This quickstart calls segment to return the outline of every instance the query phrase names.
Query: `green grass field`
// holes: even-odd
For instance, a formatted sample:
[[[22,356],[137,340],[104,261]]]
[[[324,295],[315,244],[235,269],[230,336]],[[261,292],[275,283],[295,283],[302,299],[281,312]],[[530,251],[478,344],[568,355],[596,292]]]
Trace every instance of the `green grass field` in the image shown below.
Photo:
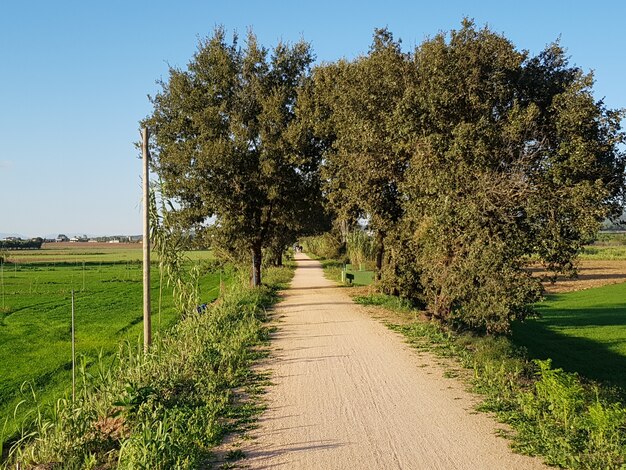
[[[359,286],[365,286],[370,285],[373,281],[375,276],[375,272],[370,270],[361,270],[356,266],[351,265],[353,264],[346,264],[346,274],[353,275],[352,284]]]
[[[351,283],[346,282],[346,285],[363,286],[369,285],[374,281],[375,272],[370,270],[360,270],[350,264],[345,265],[347,275],[350,274],[353,278]],[[342,278],[342,271],[344,266],[341,262],[334,260],[321,260],[323,268],[327,277],[332,280],[340,283]]]
[[[527,320],[524,324],[514,324],[513,337],[516,344],[526,347],[530,357],[542,359],[551,358],[555,367],[578,373],[585,377],[621,387],[626,391],[626,284],[616,284],[582,291],[549,296],[538,308],[542,318]]]
[[[95,360],[101,351],[107,356],[116,351],[122,340],[141,341],[142,329],[142,288],[141,249],[81,249],[76,249],[9,252],[8,262],[2,266],[0,282],[0,406],[0,433],[5,419],[12,414],[18,402],[25,397],[19,390],[26,381],[32,384],[38,396],[46,402],[60,396],[71,386],[71,290],[75,291],[76,352],[91,362]],[[159,314],[159,271],[153,264],[151,290],[153,318],[153,330],[166,329],[177,320],[170,289],[163,288],[162,303]],[[220,273],[205,273],[199,283],[202,302],[209,302],[218,296]],[[198,260],[211,258],[209,252],[194,252],[192,258]],[[16,429],[13,421],[3,434],[10,434]]]

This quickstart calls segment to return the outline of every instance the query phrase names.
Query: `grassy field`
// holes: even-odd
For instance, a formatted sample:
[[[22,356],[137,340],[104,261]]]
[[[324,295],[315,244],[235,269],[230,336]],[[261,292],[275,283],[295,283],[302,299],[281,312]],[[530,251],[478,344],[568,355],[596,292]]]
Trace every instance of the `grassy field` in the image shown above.
[[[615,233],[599,233],[594,243],[590,245],[586,245],[580,255],[580,259],[585,260],[622,260],[626,259],[626,233],[617,232]]]
[[[353,277],[351,284],[355,286],[365,286],[369,285],[373,282],[375,274],[374,271],[368,270],[360,270],[356,267],[354,267],[350,264],[345,264],[346,273],[352,275]],[[341,282],[344,265],[340,262],[335,260],[320,260],[321,263],[328,278],[337,282]]]
[[[76,351],[90,362],[94,362],[100,352],[107,356],[117,351],[121,340],[141,341],[142,327],[142,287],[141,248],[127,249],[78,247],[72,248],[9,252],[7,262],[2,267],[0,282],[0,406],[0,432],[5,418],[12,414],[18,402],[26,396],[19,391],[23,383],[28,382],[40,398],[51,400],[63,394],[71,383],[71,291],[75,290]],[[171,290],[163,288],[161,309],[159,314],[159,271],[154,265],[152,272],[153,330],[169,328],[178,319],[178,313],[174,311]],[[220,273],[205,273],[199,283],[202,302],[209,302],[217,296],[219,289]],[[207,259],[211,255],[206,252],[197,252],[192,255],[195,260]],[[16,422],[11,422],[3,434],[7,435],[15,431]]]
[[[572,292],[550,295],[536,307],[542,318],[528,320],[523,324],[515,324],[513,330],[513,338],[516,344],[526,347],[530,357],[542,359],[551,358],[555,367],[560,367],[568,371],[580,373],[582,376],[626,389],[626,284],[621,283]],[[580,256],[584,268],[586,260],[604,260],[611,261],[626,260],[626,233],[600,233],[594,243],[585,247]],[[581,276],[594,277],[593,273]],[[595,273],[600,279],[603,275]],[[616,276],[612,274],[605,277]]]
[[[546,301],[537,306],[542,318],[528,320],[523,324],[515,324],[513,337],[516,343],[527,348],[530,357],[542,359],[551,358],[555,367],[560,367],[568,371],[577,372],[586,377],[622,387],[626,390],[626,284],[621,283],[592,289],[549,296]]]

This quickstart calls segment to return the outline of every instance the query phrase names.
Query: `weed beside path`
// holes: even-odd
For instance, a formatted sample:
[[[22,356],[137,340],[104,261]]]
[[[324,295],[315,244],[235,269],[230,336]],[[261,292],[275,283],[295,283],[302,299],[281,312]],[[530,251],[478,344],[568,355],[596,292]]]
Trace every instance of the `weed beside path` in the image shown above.
[[[581,380],[578,375],[552,367],[551,361],[530,361],[525,358],[524,352],[507,337],[480,336],[444,330],[434,323],[420,320],[414,311],[394,298],[379,295],[355,297],[358,303],[392,309],[395,313],[387,323],[389,327],[403,334],[413,347],[457,360],[463,366],[472,372],[468,377],[474,391],[485,397],[479,409],[495,413],[499,420],[512,426],[515,432],[509,435],[518,451],[525,454],[543,456],[548,464],[573,469],[621,469],[626,462],[626,405],[614,391]],[[451,369],[450,377],[459,375]]]
[[[174,326],[171,331],[157,339],[148,354],[144,354],[139,346],[128,344],[121,348],[112,366],[102,362],[94,373],[82,370],[75,404],[68,398],[61,399],[51,409],[39,408],[21,439],[10,451],[5,466],[10,468],[19,461],[25,469],[40,464],[50,468],[197,468],[207,464],[211,458],[211,450],[233,425],[234,408],[233,391],[249,379],[249,365],[257,354],[254,347],[266,339],[265,308],[277,300],[277,290],[288,283],[292,271],[285,268],[268,271],[264,280],[268,285],[258,289],[234,288],[204,313],[191,315]]]

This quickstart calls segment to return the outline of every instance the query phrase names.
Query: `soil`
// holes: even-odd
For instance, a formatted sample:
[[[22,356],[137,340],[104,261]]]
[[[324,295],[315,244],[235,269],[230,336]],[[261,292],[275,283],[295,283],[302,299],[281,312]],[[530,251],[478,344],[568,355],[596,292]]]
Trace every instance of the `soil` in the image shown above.
[[[578,277],[572,279],[568,279],[561,277],[558,278],[556,283],[545,283],[544,286],[548,294],[569,292],[603,286],[604,285],[626,282],[626,260],[582,260],[580,264]]]
[[[272,386],[268,387],[266,397],[267,409],[250,439],[236,445],[246,458],[236,463],[238,467],[258,469],[282,468],[287,469],[536,469],[547,468],[537,459],[512,453],[507,440],[497,434],[502,427],[486,414],[474,412],[478,399],[466,391],[465,386],[460,380],[443,376],[446,370],[440,360],[429,354],[415,351],[406,344],[401,336],[370,316],[367,309],[352,302],[346,291],[324,278],[320,263],[298,253],[296,257],[298,267],[291,287],[273,313],[279,327],[273,336],[271,356],[261,368],[271,372]]]

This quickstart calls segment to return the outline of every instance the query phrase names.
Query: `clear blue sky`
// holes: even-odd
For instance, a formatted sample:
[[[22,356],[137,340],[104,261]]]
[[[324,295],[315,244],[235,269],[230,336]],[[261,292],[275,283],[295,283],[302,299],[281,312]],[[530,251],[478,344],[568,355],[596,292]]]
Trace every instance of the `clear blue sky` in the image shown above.
[[[184,67],[195,50],[198,37],[208,36],[217,24],[243,34],[251,26],[264,46],[272,46],[280,39],[292,42],[302,38],[311,42],[319,62],[367,53],[374,27],[387,26],[409,51],[429,36],[458,27],[464,15],[510,38],[517,47],[536,53],[559,36],[573,63],[588,71],[595,70],[595,92],[610,108],[625,107],[626,49],[624,23],[626,4],[623,0],[595,1],[530,0],[521,2],[491,1],[314,1],[171,1],[117,0],[97,1],[1,0],[0,13],[0,233],[16,233],[25,236],[41,236],[60,233],[115,234],[141,234],[140,185],[141,164],[133,142],[138,140],[138,121],[151,111],[147,95],[157,92],[156,79],[167,77],[168,64]]]

